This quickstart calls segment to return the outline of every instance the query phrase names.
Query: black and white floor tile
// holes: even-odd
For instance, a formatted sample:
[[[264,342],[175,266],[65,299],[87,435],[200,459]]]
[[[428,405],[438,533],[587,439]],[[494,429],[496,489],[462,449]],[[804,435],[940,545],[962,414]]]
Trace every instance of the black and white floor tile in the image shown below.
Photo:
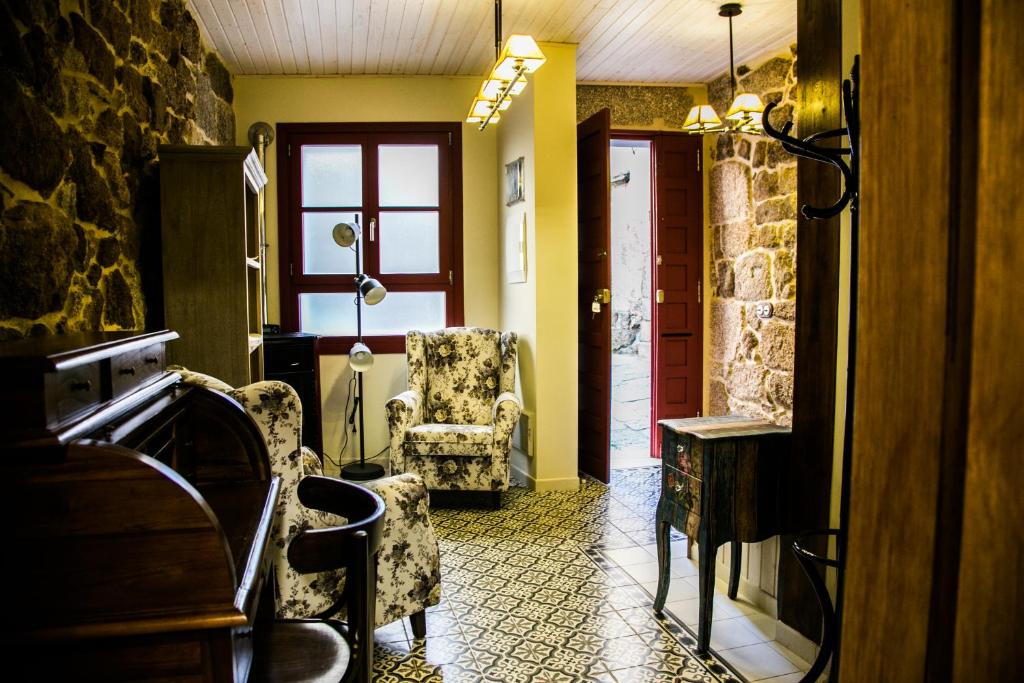
[[[386,683],[410,681],[483,681],[501,683],[600,681],[741,681],[745,679],[717,656],[697,657],[694,638],[683,619],[654,617],[651,594],[630,571],[635,565],[617,560],[648,552],[643,548],[654,543],[653,522],[658,474],[657,467],[614,471],[611,487],[586,479],[579,491],[535,493],[517,486],[508,492],[501,511],[467,508],[435,508],[430,512],[441,542],[443,602],[427,612],[427,639],[413,640],[406,620],[378,629],[375,635],[375,680]]]

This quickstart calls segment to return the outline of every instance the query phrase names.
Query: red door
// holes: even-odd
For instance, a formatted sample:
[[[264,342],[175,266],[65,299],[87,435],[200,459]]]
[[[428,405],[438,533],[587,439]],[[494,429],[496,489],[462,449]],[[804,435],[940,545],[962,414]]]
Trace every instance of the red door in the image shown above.
[[[656,420],[699,416],[702,403],[702,318],[701,289],[703,249],[702,234],[703,217],[700,160],[701,138],[696,136],[658,135],[654,146],[656,227],[654,238],[655,265],[654,358],[652,438],[655,457],[660,457],[660,431],[656,427]]]
[[[578,378],[579,413],[578,424],[578,465],[580,470],[605,483],[609,481],[610,467],[611,308],[608,304],[611,281],[609,253],[610,240],[610,112],[605,108],[577,126],[578,246],[578,295],[579,299],[578,352],[579,373]]]

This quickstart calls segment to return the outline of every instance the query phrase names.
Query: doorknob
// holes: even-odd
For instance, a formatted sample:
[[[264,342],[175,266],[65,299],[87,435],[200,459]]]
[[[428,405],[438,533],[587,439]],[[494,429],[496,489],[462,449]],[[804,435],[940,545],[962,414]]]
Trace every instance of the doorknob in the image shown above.
[[[611,294],[609,289],[605,288],[601,288],[596,290],[592,301],[602,304],[606,304],[610,303],[611,299]]]

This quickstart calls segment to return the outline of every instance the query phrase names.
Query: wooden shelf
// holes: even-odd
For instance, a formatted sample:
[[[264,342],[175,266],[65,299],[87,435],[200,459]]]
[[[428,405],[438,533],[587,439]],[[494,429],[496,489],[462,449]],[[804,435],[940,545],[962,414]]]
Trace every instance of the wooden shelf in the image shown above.
[[[324,622],[288,621],[269,621],[259,626],[255,634],[254,660],[248,681],[256,683],[268,682],[281,683],[336,683],[344,677],[351,659],[351,651],[345,638],[337,629]]]

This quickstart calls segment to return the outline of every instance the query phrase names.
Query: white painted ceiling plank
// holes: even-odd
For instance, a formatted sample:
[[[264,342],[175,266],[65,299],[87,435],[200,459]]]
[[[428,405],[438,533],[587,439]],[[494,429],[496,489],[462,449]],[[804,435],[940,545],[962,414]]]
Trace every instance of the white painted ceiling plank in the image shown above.
[[[278,43],[279,39],[280,27],[272,25],[266,5],[266,0],[254,0],[247,3],[250,20],[261,43],[261,47],[267,64],[266,72],[276,74],[283,73],[283,61],[280,47]]]
[[[264,48],[263,39],[253,21],[248,3],[244,0],[232,0],[225,3],[237,26],[238,35],[244,46],[244,50],[252,62],[252,73],[266,72],[270,66],[270,62]]]
[[[233,46],[225,34],[216,11],[211,5],[209,0],[193,0],[192,5],[196,12],[203,17],[203,23],[206,27],[214,48],[220,55],[228,69],[233,73],[241,73],[241,67]]]
[[[417,74],[425,75],[437,73],[438,63],[441,59],[441,54],[446,43],[450,25],[456,16],[461,0],[442,0],[435,14],[430,28],[430,32],[416,71]]]
[[[242,70],[247,73],[256,73],[256,67],[255,62],[250,51],[250,47],[232,7],[228,4],[218,3],[215,7],[222,26],[225,32],[234,43],[236,57]]]
[[[390,73],[397,74],[405,74],[410,72],[410,66],[418,63],[428,32],[421,25],[425,12],[431,12],[430,8],[424,8],[424,0],[410,0],[406,3],[395,48],[392,55]]]
[[[438,73],[447,74],[459,74],[458,70],[474,40],[479,36],[481,26],[492,13],[493,6],[488,3],[472,2],[460,4],[458,20],[449,25],[449,37],[446,42],[450,47],[447,57],[442,68]]]
[[[623,26],[605,45],[603,49],[590,60],[589,68],[596,71],[606,68],[610,71],[629,63],[629,59],[638,44],[650,45],[655,37],[670,18],[672,4],[679,5],[680,3],[669,0],[657,0],[635,16],[627,26]]]
[[[349,74],[353,73],[352,64],[352,34],[353,8],[351,0],[341,0],[336,9],[336,27],[335,31],[336,39],[336,56],[339,74]]]
[[[338,10],[336,0],[318,0],[317,5],[319,22],[321,62],[323,66],[322,73],[329,74],[337,74],[339,69],[337,44],[339,37],[337,31],[337,19],[336,15]]]
[[[413,4],[413,0],[389,0],[388,11],[381,40],[381,51],[379,73],[388,74],[393,74],[396,57],[399,51],[401,30],[406,11],[410,10],[409,6]]]
[[[294,45],[294,40],[290,30],[289,23],[285,16],[285,10],[281,0],[261,0],[266,11],[267,21],[271,28],[280,59],[279,70],[271,73],[296,74],[300,73]]]
[[[370,0],[354,0],[353,7],[352,32],[352,73],[357,74],[371,73],[366,70],[366,65],[371,5]]]
[[[299,5],[301,17],[302,32],[309,61],[309,73],[316,75],[324,74],[323,58],[321,46],[320,23],[317,0],[299,0]]]

